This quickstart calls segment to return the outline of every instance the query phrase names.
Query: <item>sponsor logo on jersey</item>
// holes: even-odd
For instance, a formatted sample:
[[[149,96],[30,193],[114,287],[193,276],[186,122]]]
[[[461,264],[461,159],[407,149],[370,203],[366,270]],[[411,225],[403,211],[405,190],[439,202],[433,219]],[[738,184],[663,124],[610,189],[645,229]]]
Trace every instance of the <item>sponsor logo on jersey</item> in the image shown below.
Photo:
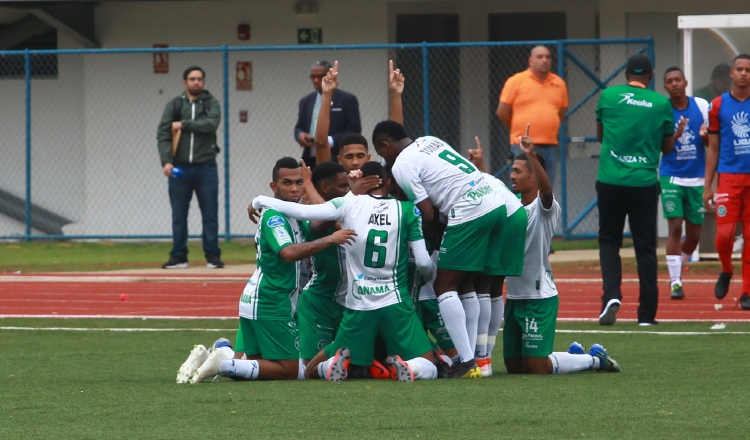
[[[691,145],[693,141],[695,139],[695,135],[693,131],[686,125],[681,136],[677,140],[678,143],[684,146],[690,145],[695,149],[695,145]],[[677,129],[679,123],[675,123],[675,129]]]
[[[615,152],[610,150],[611,156],[624,163],[648,163],[648,159],[646,157],[625,155],[621,156],[616,154]]]
[[[488,184],[480,187],[471,189],[464,194],[462,198],[470,204],[473,205],[477,205],[481,204],[482,198],[487,195],[493,192],[492,188]]]
[[[267,225],[270,227],[276,227],[281,226],[285,224],[285,220],[280,216],[274,215],[267,221]]]
[[[732,131],[738,138],[745,139],[750,137],[750,124],[748,121],[748,116],[749,116],[747,112],[742,111],[734,115],[732,119]],[[734,145],[738,145],[736,140]],[[750,142],[746,143],[750,145]]]
[[[286,230],[282,227],[277,227],[273,229],[273,233],[277,240],[280,244],[287,243],[291,243],[292,241],[291,237],[289,235]]]
[[[619,95],[624,98],[617,103],[619,104],[624,102],[628,105],[650,108],[653,107],[653,103],[649,102],[645,100],[636,100],[632,99],[635,94],[630,92],[628,93],[623,93]]]
[[[374,208],[377,212],[378,211],[382,210],[387,207],[388,203],[386,202],[380,202],[374,206]]]

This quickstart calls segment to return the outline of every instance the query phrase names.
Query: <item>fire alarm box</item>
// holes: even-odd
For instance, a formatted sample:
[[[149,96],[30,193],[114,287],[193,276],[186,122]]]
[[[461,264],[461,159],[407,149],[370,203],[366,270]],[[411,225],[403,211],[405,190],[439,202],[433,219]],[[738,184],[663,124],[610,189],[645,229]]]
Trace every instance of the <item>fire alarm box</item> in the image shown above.
[[[238,27],[238,40],[250,40],[250,25],[248,24],[239,24]]]
[[[236,90],[241,91],[252,91],[252,63],[248,61],[237,61],[236,66]]]
[[[161,52],[153,51],[153,68],[155,74],[169,74],[169,52]],[[165,48],[169,46],[165,44],[154,44],[153,47],[156,48]]]

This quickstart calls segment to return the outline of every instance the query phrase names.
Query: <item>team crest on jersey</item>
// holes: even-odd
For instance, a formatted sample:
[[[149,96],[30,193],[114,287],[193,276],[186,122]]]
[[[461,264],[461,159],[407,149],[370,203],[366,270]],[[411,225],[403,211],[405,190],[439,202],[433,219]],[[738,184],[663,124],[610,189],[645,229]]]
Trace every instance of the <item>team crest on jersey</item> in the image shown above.
[[[669,201],[665,203],[665,207],[667,212],[673,212],[675,208],[675,204],[673,201]]]
[[[723,205],[721,205],[717,207],[717,214],[719,217],[723,217],[726,216],[727,212],[727,210],[725,206]]]
[[[693,131],[691,131],[689,127],[687,126],[686,125],[682,134],[678,139],[677,141],[682,145],[691,145],[694,139],[695,139],[695,135]],[[680,123],[675,123],[675,127],[676,129],[679,124]]]
[[[281,226],[285,224],[285,220],[280,216],[276,215],[270,218],[267,222],[268,226],[273,228],[274,227]]]
[[[747,112],[742,111],[734,115],[732,119],[732,130],[735,135],[739,138],[744,139],[750,137],[750,123],[748,120],[748,116],[749,116]]]

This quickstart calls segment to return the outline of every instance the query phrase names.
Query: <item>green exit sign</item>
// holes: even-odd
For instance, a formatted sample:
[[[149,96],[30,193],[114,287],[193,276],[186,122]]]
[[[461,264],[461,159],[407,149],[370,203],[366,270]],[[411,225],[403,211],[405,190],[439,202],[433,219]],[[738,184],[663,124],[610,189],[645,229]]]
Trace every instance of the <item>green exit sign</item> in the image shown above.
[[[298,44],[322,44],[322,28],[303,28],[297,30]]]

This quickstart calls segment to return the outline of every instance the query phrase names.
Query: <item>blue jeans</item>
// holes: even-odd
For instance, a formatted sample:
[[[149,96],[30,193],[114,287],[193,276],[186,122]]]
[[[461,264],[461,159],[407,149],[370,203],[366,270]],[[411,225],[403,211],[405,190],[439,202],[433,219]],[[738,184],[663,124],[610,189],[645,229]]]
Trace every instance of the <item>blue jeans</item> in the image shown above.
[[[170,256],[178,258],[187,258],[188,250],[187,246],[188,232],[188,212],[193,193],[194,191],[197,197],[202,216],[202,244],[206,259],[210,256],[220,256],[221,251],[218,245],[218,187],[219,183],[216,160],[211,160],[207,162],[196,164],[175,164],[175,166],[181,168],[184,174],[181,178],[168,177],[168,185],[172,216],[173,246]]]
[[[545,164],[546,172],[553,187],[554,187],[556,176],[559,159],[559,146],[555,145],[535,145],[534,148],[536,153],[540,156],[544,158]],[[522,153],[519,145],[514,143],[511,147],[511,151],[515,157]]]

